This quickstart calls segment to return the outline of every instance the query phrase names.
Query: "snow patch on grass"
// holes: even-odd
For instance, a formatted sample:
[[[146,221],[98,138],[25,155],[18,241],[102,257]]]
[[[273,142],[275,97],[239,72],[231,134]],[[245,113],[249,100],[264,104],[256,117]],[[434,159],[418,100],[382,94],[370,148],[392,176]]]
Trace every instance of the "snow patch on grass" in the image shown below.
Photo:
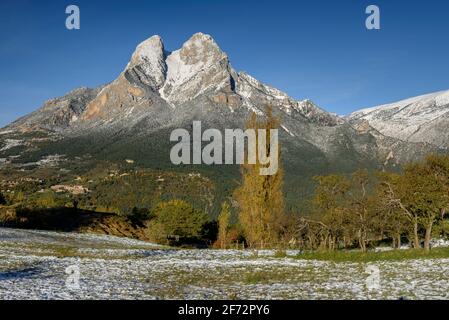
[[[398,299],[402,297],[410,299],[449,299],[449,259],[408,260],[400,261],[383,261],[368,263],[380,269],[380,289],[374,292],[367,289],[366,280],[369,275],[366,271],[367,263],[320,261],[289,258],[289,255],[297,255],[299,251],[288,251],[285,257],[277,259],[275,250],[176,250],[141,241],[98,235],[7,229],[0,229],[0,299],[227,299],[231,298],[250,299]],[[73,265],[78,266],[80,271],[80,289],[74,290],[66,287],[66,268]]]

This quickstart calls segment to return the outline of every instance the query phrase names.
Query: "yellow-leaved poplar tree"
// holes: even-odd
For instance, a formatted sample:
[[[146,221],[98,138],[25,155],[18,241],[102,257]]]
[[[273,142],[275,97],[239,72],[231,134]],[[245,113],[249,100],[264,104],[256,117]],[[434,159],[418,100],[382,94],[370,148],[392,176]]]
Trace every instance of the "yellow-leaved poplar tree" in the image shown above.
[[[242,181],[241,185],[235,192],[235,198],[239,205],[239,221],[242,227],[247,245],[253,248],[264,248],[276,246],[279,242],[282,228],[281,224],[284,213],[283,180],[283,171],[280,165],[277,172],[272,175],[261,175],[259,170],[265,166],[260,163],[258,154],[257,159],[255,164],[248,164],[246,160],[242,167]],[[278,119],[273,115],[271,107],[267,107],[266,117],[260,119],[253,113],[248,120],[246,124],[246,129],[256,129],[256,140],[259,140],[257,129],[266,129],[266,155],[269,156],[270,152],[270,129],[278,129],[279,125]],[[278,160],[280,164],[280,155],[278,155]],[[280,148],[276,151],[280,153]]]
[[[227,202],[223,202],[221,209],[221,211],[218,217],[218,228],[219,228],[218,232],[217,247],[224,249],[228,247],[229,243],[229,235],[228,235],[230,224],[231,213],[229,204]]]

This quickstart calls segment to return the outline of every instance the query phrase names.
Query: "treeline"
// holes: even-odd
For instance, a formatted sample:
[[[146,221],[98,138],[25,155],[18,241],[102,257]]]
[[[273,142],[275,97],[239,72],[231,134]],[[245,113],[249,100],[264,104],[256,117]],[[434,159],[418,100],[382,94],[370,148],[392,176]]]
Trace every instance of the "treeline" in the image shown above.
[[[283,212],[281,186],[282,172],[277,176],[262,178],[248,172],[244,175],[242,187],[237,192],[238,221],[230,226],[230,212],[229,205],[225,203],[218,219],[219,231],[216,247],[233,247],[238,235],[244,238],[247,246],[255,248],[296,248],[312,250],[332,250],[358,248],[362,251],[367,251],[369,247],[387,243],[398,249],[405,242],[414,248],[423,248],[430,251],[432,237],[449,237],[449,220],[445,217],[449,208],[449,156],[429,155],[425,160],[406,165],[401,173],[379,172],[370,172],[364,169],[359,170],[348,176],[338,174],[314,177],[317,184],[310,211],[306,214],[291,213],[287,214]]]
[[[369,244],[374,244],[383,241],[390,241],[395,248],[400,247],[404,238],[415,248],[430,249],[430,243],[433,235],[442,236],[449,234],[448,221],[444,219],[449,206],[449,156],[430,155],[424,161],[406,165],[402,173],[394,173],[380,172],[370,173],[366,170],[359,170],[349,177],[339,175],[321,176],[315,178],[318,184],[313,201],[315,213],[315,217],[307,218],[300,218],[297,224],[297,236],[301,244],[306,247],[333,250],[339,248],[346,248],[358,246],[362,251],[366,251]]]

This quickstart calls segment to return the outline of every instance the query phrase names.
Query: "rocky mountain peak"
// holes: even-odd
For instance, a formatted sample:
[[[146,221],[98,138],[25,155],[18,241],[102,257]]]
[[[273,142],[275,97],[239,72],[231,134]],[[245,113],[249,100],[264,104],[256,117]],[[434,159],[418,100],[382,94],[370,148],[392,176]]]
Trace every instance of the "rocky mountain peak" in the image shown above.
[[[154,57],[160,57],[161,53],[163,58],[164,49],[164,46],[162,38],[158,35],[155,35],[151,37],[140,43],[137,47],[134,53],[133,52],[132,60],[141,59],[150,59]]]
[[[166,75],[167,67],[165,62],[166,54],[161,36],[155,35],[139,44],[133,54],[130,62],[125,70],[127,74],[138,78],[143,83],[157,90],[164,84]]]
[[[228,88],[232,86],[232,74],[235,73],[229,63],[228,57],[219,47],[211,36],[201,33],[196,33],[187,41],[183,45],[180,49],[172,52],[166,59],[167,71],[166,81],[163,87],[160,91],[161,96],[171,104],[179,104],[190,100],[207,91],[222,88]]]
[[[209,35],[201,33],[195,33],[190,39],[185,42],[179,52],[179,57],[188,65],[192,65],[200,63],[207,66],[213,63],[224,59],[226,60],[228,59],[227,55],[223,52],[213,38]]]
[[[151,114],[152,119],[158,118],[161,114],[170,113],[179,117],[195,109],[205,109],[206,107],[217,117],[226,112],[245,114],[249,111],[263,114],[266,106],[270,105],[284,113],[289,117],[296,118],[322,126],[334,126],[341,123],[341,119],[324,111],[308,100],[297,101],[278,89],[263,83],[243,72],[237,73],[232,67],[226,53],[222,51],[216,41],[209,34],[197,33],[192,36],[177,50],[169,52],[165,49],[163,41],[157,34],[140,43],[135,49],[127,66],[118,78],[106,85],[84,93],[75,91],[36,112],[39,117],[24,117],[29,125],[39,127],[45,122],[49,124],[45,127],[59,131],[68,129],[81,130],[85,127],[96,128],[100,125],[107,127],[114,125],[128,127]],[[65,99],[71,103],[64,103]],[[71,105],[66,109],[64,105]]]

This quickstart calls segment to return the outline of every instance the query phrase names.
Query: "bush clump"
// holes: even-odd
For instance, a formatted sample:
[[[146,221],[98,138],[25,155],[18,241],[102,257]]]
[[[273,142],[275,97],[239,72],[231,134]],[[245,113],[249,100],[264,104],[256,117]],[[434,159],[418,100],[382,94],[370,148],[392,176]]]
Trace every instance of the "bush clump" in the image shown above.
[[[160,243],[167,244],[172,240],[176,241],[176,242],[188,240],[192,241],[197,240],[201,237],[203,228],[208,221],[207,215],[201,211],[194,208],[188,203],[182,200],[172,200],[158,203],[152,211],[152,218],[149,222],[148,231],[154,240]]]

